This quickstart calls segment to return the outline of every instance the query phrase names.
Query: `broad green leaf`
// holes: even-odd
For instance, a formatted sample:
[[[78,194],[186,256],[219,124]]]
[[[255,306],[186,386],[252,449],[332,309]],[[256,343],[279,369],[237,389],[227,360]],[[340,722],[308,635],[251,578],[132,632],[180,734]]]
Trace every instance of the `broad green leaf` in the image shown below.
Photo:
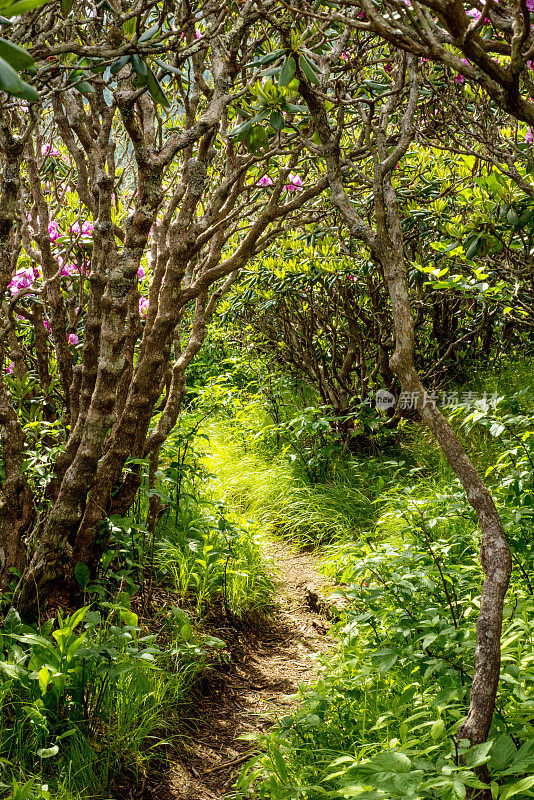
[[[11,664],[0,660],[0,670],[10,677],[16,679],[21,679],[26,677],[27,671],[23,668],[17,665]]]
[[[466,258],[469,259],[474,258],[478,251],[480,247],[481,241],[481,237],[479,234],[472,242],[469,246],[466,252]]]
[[[285,86],[289,84],[293,78],[296,70],[296,64],[295,60],[292,56],[288,56],[284,62],[280,73],[279,80],[279,86]]]
[[[310,82],[316,85],[320,85],[320,80],[316,72],[308,60],[303,55],[299,55],[299,65],[302,72]]]
[[[473,769],[487,762],[490,758],[489,754],[493,743],[491,742],[485,742],[479,745],[474,746],[465,752],[465,758],[466,766]]]
[[[286,766],[284,759],[280,752],[277,748],[273,747],[270,754],[273,761],[273,763],[278,774],[283,783],[287,783],[288,778]]]
[[[126,625],[131,626],[138,627],[138,615],[131,611],[120,609],[120,615],[122,620]]]
[[[278,111],[274,111],[271,115],[269,121],[272,126],[275,130],[280,131],[283,129],[285,123],[283,115]]]
[[[524,792],[534,786],[534,775],[531,775],[509,784],[507,784],[501,788],[501,792],[499,796],[499,800],[507,800]]]
[[[4,59],[13,68],[18,71],[22,70],[29,66],[34,64],[34,60],[28,52],[22,48],[0,37],[0,58]]]
[[[445,724],[443,720],[439,719],[434,722],[431,727],[431,736],[434,741],[440,738],[444,735],[446,728]]]
[[[166,72],[179,75],[183,77],[182,71],[178,68],[174,66],[168,64],[158,59],[154,59],[155,63],[162,69]],[[134,464],[135,462],[129,462]]]
[[[157,23],[143,33],[139,38],[139,43],[145,42],[153,38],[159,31],[161,27]]]
[[[52,747],[46,748],[42,748],[37,751],[37,755],[42,759],[50,758],[56,755],[59,751],[59,745],[53,745]]]
[[[0,57],[0,89],[15,97],[23,99],[32,102],[38,100],[38,96],[36,90],[31,86],[22,80],[14,69],[4,59]]]
[[[81,562],[77,562],[74,573],[75,578],[82,590],[86,588],[90,580],[91,574],[89,569],[86,565]]]
[[[134,70],[139,76],[146,77],[148,72],[147,64],[142,60],[138,54],[133,54],[131,57],[132,66]]]
[[[257,114],[252,118],[243,122],[235,128],[228,132],[228,136],[232,137],[237,136],[251,129],[256,123],[265,119],[271,114],[270,110],[266,109]]]
[[[130,61],[130,55],[124,55],[112,64],[110,68],[110,74],[115,75]]]
[[[61,10],[63,15],[65,16],[69,14],[72,9],[74,2],[74,0],[61,0]]]
[[[44,5],[49,1],[47,0],[18,0],[18,2],[13,2],[10,0],[0,0],[0,10],[3,16],[9,18],[14,16],[18,16],[22,14]]]
[[[258,67],[265,66],[276,61],[279,57],[285,53],[285,50],[279,49],[280,50],[273,51],[263,56],[259,59],[255,61],[246,63],[244,66],[245,68],[253,66]]]
[[[51,674],[49,669],[45,666],[39,670],[39,686],[42,696],[46,693],[48,686],[50,682]]]
[[[499,772],[510,766],[517,754],[517,749],[511,737],[506,735],[502,735],[493,742],[490,754],[490,763],[492,772]]]
[[[150,94],[155,101],[166,108],[170,107],[170,102],[164,93],[162,87],[152,71],[153,70],[148,69],[146,80],[147,86]]]

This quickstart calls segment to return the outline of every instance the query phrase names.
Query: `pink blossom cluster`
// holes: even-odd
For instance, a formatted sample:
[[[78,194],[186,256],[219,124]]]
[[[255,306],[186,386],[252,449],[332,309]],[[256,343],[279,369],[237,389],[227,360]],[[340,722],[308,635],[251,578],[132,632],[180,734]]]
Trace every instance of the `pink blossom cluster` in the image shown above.
[[[48,320],[43,320],[43,326],[44,328],[48,333],[51,332],[51,327],[50,322],[46,321]]]
[[[256,182],[256,186],[261,187],[265,187],[272,186],[273,182],[269,175],[264,175]]]
[[[525,135],[525,141],[528,143],[532,144],[533,142],[533,133],[534,133],[532,128],[529,128]]]
[[[459,73],[457,73],[453,81],[457,84],[461,84],[465,83],[465,78],[463,74]],[[469,64],[470,63],[467,59],[463,58],[462,57],[461,62],[465,64]]]
[[[41,148],[41,155],[45,156],[58,157],[61,155],[58,149],[50,144],[44,144]]]
[[[139,312],[141,316],[146,316],[148,309],[149,305],[149,301],[148,299],[144,297],[140,297],[139,302]]]
[[[37,278],[41,276],[40,269],[28,267],[17,271],[9,283],[8,287],[12,295],[16,295],[23,289],[31,287]]]
[[[285,190],[290,193],[302,190],[303,183],[302,179],[298,174],[290,173],[288,179],[288,183],[283,186]]]
[[[14,372],[14,364],[11,360],[11,362],[9,362],[6,368],[6,373],[9,374],[13,374]]]
[[[70,227],[70,231],[72,235],[77,236],[79,235],[88,236],[92,234],[94,230],[94,226],[92,222],[88,221],[84,221],[81,226],[77,221]]]
[[[64,277],[68,277],[78,273],[79,271],[78,265],[74,263],[68,263],[60,256],[58,259],[58,264],[60,268],[60,275]]]
[[[145,271],[143,267],[141,266],[140,265],[137,271],[137,276],[139,280],[142,280],[145,276]]]
[[[79,339],[78,335],[74,333],[70,333],[67,337],[68,342],[72,345],[76,345],[79,343]]]
[[[58,225],[57,221],[53,220],[48,224],[48,231],[51,241],[54,242],[63,235]]]
[[[526,0],[526,4],[527,8],[530,12],[534,12],[534,0]]]

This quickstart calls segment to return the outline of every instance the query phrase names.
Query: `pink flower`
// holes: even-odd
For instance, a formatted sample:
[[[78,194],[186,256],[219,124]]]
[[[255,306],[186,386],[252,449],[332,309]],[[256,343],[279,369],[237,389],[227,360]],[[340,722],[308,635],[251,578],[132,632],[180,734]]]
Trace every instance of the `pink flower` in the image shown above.
[[[465,82],[465,78],[463,74],[459,73],[457,73],[454,79],[455,84],[462,84]],[[462,57],[461,62],[462,63],[468,65],[471,63],[466,59]]]
[[[534,10],[534,0],[526,0],[526,4],[527,8],[530,12],[533,12]]]
[[[51,241],[54,242],[62,235],[57,222],[53,219],[48,226],[48,231]]]
[[[21,290],[32,286],[36,278],[40,276],[40,273],[31,268],[24,268],[26,269],[19,270],[13,277],[9,283],[8,286],[12,295],[18,294]]]
[[[9,374],[13,374],[14,372],[14,364],[13,362],[9,362],[6,368],[6,373]]]
[[[50,323],[46,320],[43,320],[43,326],[45,330],[45,331],[49,332],[51,331],[51,327]]]
[[[287,192],[291,193],[302,190],[303,182],[300,176],[297,174],[290,173],[288,180],[288,183],[283,187]]]
[[[269,175],[264,175],[256,182],[256,186],[263,187],[273,186],[273,182]]]
[[[390,64],[389,62],[384,65],[384,69],[387,73],[391,73],[393,68],[391,62]]]
[[[531,144],[533,143],[533,129],[531,128],[529,128],[525,135],[525,141]]]
[[[197,30],[195,28],[195,37],[196,39],[200,39],[201,37],[201,33]]]
[[[350,57],[348,53],[346,52],[342,52],[340,55],[340,59],[344,61],[348,61]]]
[[[77,345],[79,342],[79,338],[76,334],[72,333],[67,335],[67,337],[69,344],[73,345]]]
[[[60,273],[61,276],[68,277],[78,272],[78,268],[76,264],[66,263],[63,258],[59,257],[58,260],[58,264],[61,268]]]
[[[73,236],[77,236],[81,235],[84,236],[88,236],[92,234],[94,229],[93,223],[89,221],[84,221],[81,226],[77,221],[70,227],[70,231]]]
[[[145,276],[145,271],[143,267],[141,266],[140,265],[137,272],[137,276],[139,280],[142,280]]]
[[[54,147],[50,144],[46,144],[41,147],[41,155],[46,156],[59,157],[60,153],[58,149]]]
[[[149,305],[149,301],[148,299],[144,297],[140,297],[139,302],[139,312],[141,316],[146,316],[148,309]]]

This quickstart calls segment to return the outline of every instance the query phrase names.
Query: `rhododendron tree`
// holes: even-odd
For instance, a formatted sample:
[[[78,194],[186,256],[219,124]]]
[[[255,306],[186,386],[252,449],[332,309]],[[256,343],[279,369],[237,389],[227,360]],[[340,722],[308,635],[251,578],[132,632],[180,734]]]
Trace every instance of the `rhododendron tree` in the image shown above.
[[[253,2],[244,3],[240,10],[206,4],[195,13],[178,3],[140,4],[125,17],[120,6],[75,2],[62,12],[59,1],[49,6],[68,16],[68,24],[55,28],[54,14],[31,13],[11,30],[12,40],[29,48],[38,68],[33,81],[40,99],[28,108],[12,97],[1,96],[0,154],[3,177],[0,201],[0,274],[5,298],[1,319],[3,371],[0,380],[0,421],[3,427],[4,495],[0,510],[0,578],[4,587],[19,573],[14,601],[22,612],[35,611],[51,591],[69,586],[78,562],[94,567],[106,542],[101,522],[111,514],[128,512],[141,482],[140,460],[148,460],[153,481],[160,447],[177,421],[184,387],[186,368],[202,344],[207,320],[243,265],[257,254],[326,187],[326,179],[308,165],[303,182],[303,148],[297,126],[284,123],[302,112],[289,105],[296,87],[272,87],[272,123],[268,129],[249,123],[258,95],[256,76],[244,75],[243,66],[266,55],[268,30]],[[30,382],[32,402],[40,405],[44,419],[60,423],[54,442],[46,438],[47,481],[22,470],[26,452],[24,422],[16,375]],[[156,520],[158,498],[153,496],[149,519]],[[128,458],[134,465],[123,471]]]

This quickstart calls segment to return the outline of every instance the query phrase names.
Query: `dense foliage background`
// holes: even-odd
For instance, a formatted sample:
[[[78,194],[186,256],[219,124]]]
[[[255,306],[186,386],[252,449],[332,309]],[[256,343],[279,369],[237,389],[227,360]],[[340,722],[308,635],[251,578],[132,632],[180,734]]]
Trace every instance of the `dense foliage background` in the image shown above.
[[[0,791],[14,799],[111,797],[126,780],[140,787],[158,759],[173,758],[185,708],[205,671],[228,663],[232,656],[215,620],[237,629],[270,614],[277,587],[264,542],[275,536],[317,550],[343,604],[330,631],[335,641],[318,685],[303,692],[299,707],[254,744],[257,753],[232,789],[232,797],[291,798],[518,798],[534,796],[532,577],[534,426],[532,411],[534,199],[533,4],[526,0],[462,3],[356,0],[310,4],[247,0],[242,3],[0,0],[0,360],[0,581],[3,622],[0,632]]]

